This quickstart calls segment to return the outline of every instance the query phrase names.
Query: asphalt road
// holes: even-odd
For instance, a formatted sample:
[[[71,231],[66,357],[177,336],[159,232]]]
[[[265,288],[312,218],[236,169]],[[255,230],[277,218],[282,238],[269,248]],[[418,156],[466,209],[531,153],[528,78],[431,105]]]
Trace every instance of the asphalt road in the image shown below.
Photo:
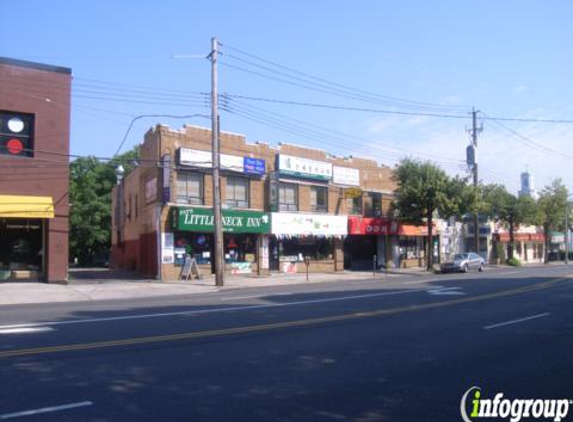
[[[459,421],[462,394],[477,385],[486,399],[501,391],[507,398],[573,398],[573,277],[573,268],[554,266],[478,273],[368,280],[233,290],[207,294],[145,300],[15,306],[0,306],[0,421],[277,421]]]

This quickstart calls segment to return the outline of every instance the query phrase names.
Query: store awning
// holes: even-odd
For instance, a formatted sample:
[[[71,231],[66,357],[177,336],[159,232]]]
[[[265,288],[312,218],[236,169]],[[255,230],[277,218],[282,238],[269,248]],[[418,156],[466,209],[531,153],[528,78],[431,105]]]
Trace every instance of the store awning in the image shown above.
[[[24,196],[0,195],[0,218],[55,218],[53,199],[50,197]]]

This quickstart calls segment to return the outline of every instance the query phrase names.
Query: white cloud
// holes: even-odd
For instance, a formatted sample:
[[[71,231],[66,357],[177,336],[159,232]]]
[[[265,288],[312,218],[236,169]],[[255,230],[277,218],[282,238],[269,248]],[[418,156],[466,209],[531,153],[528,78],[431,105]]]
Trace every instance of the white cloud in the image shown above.
[[[573,193],[573,175],[571,171],[573,160],[573,150],[570,146],[570,125],[537,123],[502,122],[502,124],[538,145],[534,145],[524,140],[490,120],[485,120],[484,131],[478,135],[478,167],[480,180],[486,183],[500,183],[506,185],[507,189],[516,194],[519,188],[520,174],[527,168],[533,174],[538,191],[549,184],[556,178],[562,178],[569,190]],[[370,121],[367,130],[369,137],[374,137],[382,141],[366,143],[364,149],[371,148],[372,156],[384,164],[391,165],[397,163],[400,157],[411,156],[436,162],[451,174],[464,172],[460,169],[459,161],[465,161],[466,148],[470,141],[463,120],[448,121],[426,118],[394,118],[377,121]],[[534,110],[528,113],[526,117],[541,118],[545,113],[541,110]],[[381,146],[382,142],[397,148],[391,153],[385,152]],[[570,158],[543,150],[544,147],[572,157]]]

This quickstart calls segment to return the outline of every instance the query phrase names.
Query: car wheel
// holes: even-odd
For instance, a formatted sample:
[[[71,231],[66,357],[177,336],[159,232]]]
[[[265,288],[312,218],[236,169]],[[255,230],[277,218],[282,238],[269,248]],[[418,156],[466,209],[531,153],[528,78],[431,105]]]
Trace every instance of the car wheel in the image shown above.
[[[468,264],[465,264],[462,268],[462,272],[465,273],[467,273],[469,269],[468,266]]]
[[[485,269],[485,265],[482,263],[481,265],[480,263],[479,272],[483,272]]]

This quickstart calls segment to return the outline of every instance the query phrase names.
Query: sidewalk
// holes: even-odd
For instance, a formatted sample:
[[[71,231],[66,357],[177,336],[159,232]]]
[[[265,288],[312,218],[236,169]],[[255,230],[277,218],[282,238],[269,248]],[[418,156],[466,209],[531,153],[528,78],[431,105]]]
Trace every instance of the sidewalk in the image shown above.
[[[341,281],[394,278],[407,274],[431,275],[420,271],[404,271],[388,273],[380,272],[374,276],[372,272],[345,272],[332,274],[314,273],[309,274],[309,281],[306,280],[306,273],[290,274],[273,274],[263,277],[255,277],[248,275],[232,275],[225,277],[225,287],[217,287],[212,276],[200,280],[178,281],[159,281],[151,279],[140,279],[132,272],[103,269],[71,269],[70,274],[70,281],[68,285],[64,285],[28,282],[14,282],[0,283],[0,305],[6,305],[67,302],[141,298],[209,293],[227,289],[232,289]]]

